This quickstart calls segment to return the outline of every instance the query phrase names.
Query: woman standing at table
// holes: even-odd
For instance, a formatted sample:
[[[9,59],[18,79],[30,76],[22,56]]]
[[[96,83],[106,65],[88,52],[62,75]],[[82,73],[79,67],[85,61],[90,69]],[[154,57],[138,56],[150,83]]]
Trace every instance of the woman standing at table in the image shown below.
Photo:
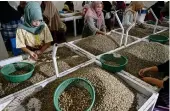
[[[82,37],[85,37],[97,34],[100,34],[105,35],[106,31],[105,21],[104,18],[102,10],[103,10],[103,6],[102,2],[97,1],[93,1],[95,2],[92,2],[90,7],[87,12],[85,16],[84,26],[83,30]]]
[[[19,26],[17,30],[16,37],[16,46],[17,48],[21,48],[24,52],[28,53],[34,60],[37,60],[39,55],[40,55],[50,46],[53,39],[49,30],[47,26],[43,21],[43,19],[40,4],[37,2],[28,2],[26,6],[25,5],[24,14],[24,24]]]
[[[11,38],[15,38],[16,34],[16,31],[19,24],[22,24],[21,15],[19,12],[12,7],[10,5],[8,2],[9,1],[1,1],[0,4],[0,15],[1,31],[2,37],[6,47],[8,51],[11,51],[11,45],[10,40]]]
[[[41,7],[43,12],[43,16],[45,21],[49,28],[53,37],[53,41],[54,39],[53,43],[59,43],[66,42],[65,34],[66,30],[66,28],[65,24],[61,21],[60,16],[57,9],[54,4],[50,1],[42,1]]]
[[[170,1],[166,2],[165,6],[161,9],[161,14],[162,12],[163,17],[168,16],[169,18],[169,2]]]
[[[133,22],[135,18],[137,12],[141,10],[141,9],[145,7],[144,6],[143,2],[137,1],[132,1],[128,7],[125,11],[122,24],[126,26],[128,26],[132,25]],[[141,21],[137,21],[138,25],[141,26],[143,25],[139,22]]]
[[[17,8],[17,9],[23,17],[24,13],[24,9],[27,3],[26,1],[20,1],[20,3],[18,7]]]

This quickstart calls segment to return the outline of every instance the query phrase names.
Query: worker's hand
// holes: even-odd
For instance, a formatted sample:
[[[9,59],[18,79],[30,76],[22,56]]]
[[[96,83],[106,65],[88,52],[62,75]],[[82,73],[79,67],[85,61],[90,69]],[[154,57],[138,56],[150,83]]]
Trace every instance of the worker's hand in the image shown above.
[[[105,32],[101,32],[102,35],[106,35],[106,33]]]
[[[33,60],[37,60],[38,59],[38,55],[34,52],[30,51],[32,52],[29,53],[31,57]]]
[[[102,32],[98,32],[100,33],[96,33],[96,35],[106,35],[106,33]]]
[[[103,34],[104,35],[106,35],[105,31]]]
[[[40,50],[38,50],[34,52],[38,55],[41,55],[42,53],[42,51]]]
[[[138,76],[144,77],[144,73],[145,73],[149,70],[146,68],[142,69],[141,69],[138,74],[140,75]]]

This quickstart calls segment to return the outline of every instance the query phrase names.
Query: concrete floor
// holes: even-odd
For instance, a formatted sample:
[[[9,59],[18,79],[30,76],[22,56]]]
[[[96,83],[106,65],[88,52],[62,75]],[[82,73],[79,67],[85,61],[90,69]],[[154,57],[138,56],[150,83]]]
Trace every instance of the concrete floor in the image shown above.
[[[75,38],[74,35],[70,35],[66,36],[67,43],[68,42],[72,41],[82,38],[82,35],[77,35]]]

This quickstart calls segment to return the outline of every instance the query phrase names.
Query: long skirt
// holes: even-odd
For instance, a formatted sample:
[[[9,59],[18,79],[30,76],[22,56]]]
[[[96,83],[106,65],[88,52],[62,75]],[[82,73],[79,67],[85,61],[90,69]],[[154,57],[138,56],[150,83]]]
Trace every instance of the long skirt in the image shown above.
[[[53,41],[52,44],[57,43],[59,44],[60,43],[66,42],[65,33],[65,31],[64,30],[60,30],[58,31],[51,31],[52,37],[53,37]]]

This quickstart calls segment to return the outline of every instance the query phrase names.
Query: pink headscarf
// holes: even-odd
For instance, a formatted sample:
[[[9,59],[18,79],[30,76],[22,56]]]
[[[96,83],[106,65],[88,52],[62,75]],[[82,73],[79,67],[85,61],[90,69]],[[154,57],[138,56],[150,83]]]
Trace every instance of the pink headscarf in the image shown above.
[[[102,4],[102,2],[100,1],[93,1],[91,4],[91,5],[87,12],[85,16],[85,23],[87,21],[88,17],[92,17],[93,19],[97,19],[97,28],[100,29],[103,21],[104,21],[104,17],[103,13],[101,9],[97,10],[95,8],[98,4]]]

